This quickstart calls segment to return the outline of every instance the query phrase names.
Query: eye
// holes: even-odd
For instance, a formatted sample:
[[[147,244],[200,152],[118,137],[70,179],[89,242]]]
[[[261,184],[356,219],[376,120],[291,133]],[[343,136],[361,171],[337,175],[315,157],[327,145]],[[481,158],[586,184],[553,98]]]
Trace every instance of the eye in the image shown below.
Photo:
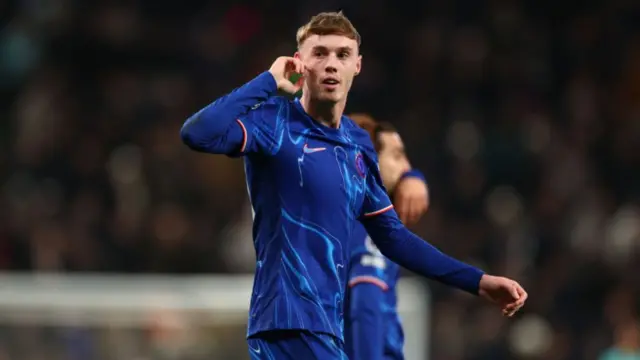
[[[343,59],[345,59],[349,57],[350,53],[347,51],[342,51],[338,53],[338,58]]]

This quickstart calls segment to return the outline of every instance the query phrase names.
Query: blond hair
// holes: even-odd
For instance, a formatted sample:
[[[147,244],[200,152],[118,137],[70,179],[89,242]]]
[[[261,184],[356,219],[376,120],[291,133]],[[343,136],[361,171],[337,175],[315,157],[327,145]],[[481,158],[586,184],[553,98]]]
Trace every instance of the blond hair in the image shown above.
[[[340,35],[355,40],[359,46],[361,42],[360,36],[356,29],[348,18],[341,12],[322,12],[312,17],[308,23],[300,27],[297,32],[296,39],[298,47],[300,47],[306,39],[313,35]]]

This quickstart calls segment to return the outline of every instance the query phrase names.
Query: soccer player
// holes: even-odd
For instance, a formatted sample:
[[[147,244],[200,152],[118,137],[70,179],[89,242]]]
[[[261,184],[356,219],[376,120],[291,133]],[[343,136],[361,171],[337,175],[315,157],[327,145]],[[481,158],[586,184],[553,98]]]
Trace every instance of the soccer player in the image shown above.
[[[347,18],[340,13],[320,13],[299,29],[297,36],[298,50],[293,57],[279,57],[264,73],[200,110],[186,121],[181,130],[183,142],[196,151],[244,158],[248,190],[254,213],[253,231],[257,262],[253,292],[251,298],[247,332],[250,354],[256,359],[344,359],[343,340],[343,311],[347,277],[348,245],[358,221],[362,222],[377,247],[393,261],[417,273],[498,303],[505,314],[511,314],[522,306],[527,294],[514,280],[489,275],[473,267],[448,257],[406,229],[398,218],[380,179],[376,153],[367,133],[343,115],[348,93],[354,78],[361,71],[360,36]],[[276,96],[279,90],[293,95],[302,88],[303,93],[299,100]],[[288,80],[295,73],[303,75],[295,84]]]
[[[404,336],[401,323],[397,311],[397,299],[396,286],[400,273],[400,267],[383,256],[367,234],[365,228],[361,225],[356,227],[350,248],[349,277],[345,313],[345,349],[350,360],[404,360],[403,352]],[[388,123],[378,123],[367,114],[356,114],[348,116],[367,131],[379,156],[380,171],[383,184],[395,199],[400,198],[410,203],[399,206],[405,209],[405,225],[414,222],[427,210],[428,190],[422,174],[416,170],[412,170],[409,162],[405,154],[403,142],[394,127]],[[400,205],[395,200],[393,205]]]

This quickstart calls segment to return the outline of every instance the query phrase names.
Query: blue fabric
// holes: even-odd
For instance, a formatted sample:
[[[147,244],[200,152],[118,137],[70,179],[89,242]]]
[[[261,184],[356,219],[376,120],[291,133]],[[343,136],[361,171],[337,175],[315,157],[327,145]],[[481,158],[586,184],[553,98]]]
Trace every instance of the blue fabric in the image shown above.
[[[254,214],[253,235],[257,258],[254,287],[250,303],[247,337],[273,330],[304,330],[332,335],[339,339],[343,338],[345,296],[349,255],[349,239],[353,238],[358,219],[366,218],[367,229],[381,250],[397,262],[426,276],[454,280],[465,276],[449,276],[454,273],[464,273],[468,267],[443,256],[418,238],[403,230],[380,179],[376,154],[368,134],[348,118],[343,117],[338,128],[326,127],[313,120],[304,110],[298,101],[275,96],[276,85],[271,73],[263,74],[204,108],[186,121],[181,132],[182,140],[195,151],[243,157],[249,195]],[[425,262],[437,261],[428,266],[416,265]]]
[[[404,336],[401,322],[397,312],[397,297],[396,286],[399,279],[400,269],[398,265],[385,258],[376,247],[366,233],[364,227],[360,225],[356,231],[354,237],[349,268],[349,288],[345,318],[345,348],[350,360],[392,360],[404,360],[403,352]]]
[[[306,331],[269,331],[248,339],[249,352],[251,360],[298,360],[302,359],[309,360],[348,360],[343,348],[342,342],[338,339],[328,334],[314,333]]]
[[[400,180],[401,180],[408,177],[412,177],[420,179],[424,182],[427,183],[426,178],[422,172],[416,169],[411,169],[403,174],[400,178]]]
[[[419,274],[476,295],[478,294],[480,280],[484,273],[478,269],[450,257],[437,249],[410,231],[402,224],[394,210],[391,210],[370,218],[363,218],[362,222],[367,232],[381,252],[391,260],[410,270]]]

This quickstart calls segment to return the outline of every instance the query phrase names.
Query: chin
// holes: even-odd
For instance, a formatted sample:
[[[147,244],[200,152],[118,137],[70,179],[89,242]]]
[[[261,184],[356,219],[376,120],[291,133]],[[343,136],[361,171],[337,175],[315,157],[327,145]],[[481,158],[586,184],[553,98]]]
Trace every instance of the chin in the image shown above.
[[[339,102],[343,99],[343,95],[342,92],[332,92],[334,93],[328,92],[330,93],[325,93],[321,94],[321,100],[329,102],[335,102],[335,103]]]

